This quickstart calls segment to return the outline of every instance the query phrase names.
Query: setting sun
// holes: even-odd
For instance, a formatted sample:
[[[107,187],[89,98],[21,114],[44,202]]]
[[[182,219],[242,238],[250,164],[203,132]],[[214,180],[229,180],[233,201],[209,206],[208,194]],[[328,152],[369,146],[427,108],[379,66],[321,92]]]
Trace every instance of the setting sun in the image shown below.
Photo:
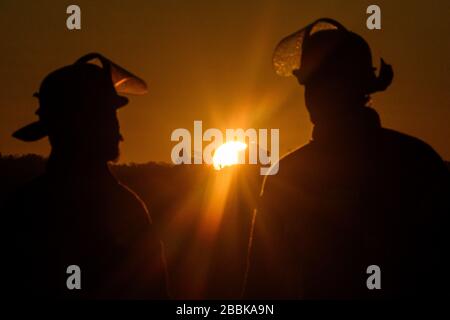
[[[215,169],[218,170],[222,169],[224,167],[234,165],[239,163],[239,157],[240,153],[248,147],[245,143],[237,141],[231,141],[223,144],[217,148],[214,154],[213,159],[213,164]]]

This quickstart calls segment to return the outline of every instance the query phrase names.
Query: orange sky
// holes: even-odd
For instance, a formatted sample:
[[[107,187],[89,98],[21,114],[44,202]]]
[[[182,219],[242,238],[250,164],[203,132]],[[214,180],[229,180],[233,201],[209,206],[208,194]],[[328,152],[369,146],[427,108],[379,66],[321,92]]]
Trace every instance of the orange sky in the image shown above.
[[[46,139],[36,143],[25,143],[12,138],[11,133],[20,126],[35,120],[36,99],[31,96],[38,88],[43,77],[52,70],[72,62],[87,52],[98,51],[132,71],[147,81],[150,89],[146,96],[131,97],[131,103],[119,112],[122,130],[125,140],[121,147],[123,162],[170,161],[170,153],[175,142],[170,142],[170,133],[177,128],[192,128],[194,120],[203,120],[203,128],[216,127],[221,129],[238,127],[280,128],[281,154],[307,142],[311,133],[311,126],[303,103],[303,89],[291,78],[279,78],[273,71],[271,64],[272,50],[280,39],[317,18],[327,16],[337,19],[349,29],[362,35],[372,47],[376,67],[381,56],[394,67],[395,77],[392,86],[385,92],[374,95],[374,107],[380,113],[383,125],[418,137],[428,142],[446,159],[450,159],[450,92],[448,85],[450,66],[449,19],[450,1],[375,1],[382,8],[382,31],[370,31],[365,28],[366,8],[374,1],[228,0],[221,0],[75,1],[82,9],[82,31],[70,31],[65,28],[66,8],[73,1],[22,1],[2,0],[0,4],[0,33],[1,37],[0,82],[1,97],[0,110],[0,152],[17,154],[33,152],[46,155],[49,150]]]

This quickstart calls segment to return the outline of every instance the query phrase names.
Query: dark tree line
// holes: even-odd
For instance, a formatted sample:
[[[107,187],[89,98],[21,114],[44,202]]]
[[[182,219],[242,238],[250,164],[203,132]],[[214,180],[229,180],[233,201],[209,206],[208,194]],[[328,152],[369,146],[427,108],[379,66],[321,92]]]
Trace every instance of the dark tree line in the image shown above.
[[[176,298],[239,298],[245,267],[245,262],[253,208],[256,203],[262,179],[259,173],[259,166],[242,165],[217,171],[210,166],[202,165],[186,165],[176,166],[163,163],[148,162],[144,164],[111,164],[111,170],[118,179],[138,194],[148,207],[155,225],[165,246],[171,293]],[[15,189],[43,173],[45,169],[46,159],[40,156],[30,154],[22,156],[0,156],[0,202],[4,201]]]
[[[137,193],[149,208],[154,223],[164,243],[169,273],[170,288],[173,298],[239,298],[245,267],[247,248],[253,209],[256,204],[262,180],[259,174],[259,167],[244,165],[216,171],[210,166],[198,165],[175,166],[163,163],[148,162],[144,164],[111,164],[111,170],[118,179]],[[0,202],[4,201],[15,189],[43,173],[45,169],[46,159],[38,155],[8,156],[0,155]],[[450,162],[446,163],[450,170]]]

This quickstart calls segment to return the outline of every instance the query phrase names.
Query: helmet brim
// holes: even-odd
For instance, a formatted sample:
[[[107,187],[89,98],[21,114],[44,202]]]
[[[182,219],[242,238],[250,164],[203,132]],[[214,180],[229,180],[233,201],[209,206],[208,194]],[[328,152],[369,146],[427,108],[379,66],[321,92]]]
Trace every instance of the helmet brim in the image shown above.
[[[37,121],[20,128],[11,135],[15,138],[23,141],[30,142],[36,141],[41,139],[47,136],[48,132],[46,127],[41,121]]]

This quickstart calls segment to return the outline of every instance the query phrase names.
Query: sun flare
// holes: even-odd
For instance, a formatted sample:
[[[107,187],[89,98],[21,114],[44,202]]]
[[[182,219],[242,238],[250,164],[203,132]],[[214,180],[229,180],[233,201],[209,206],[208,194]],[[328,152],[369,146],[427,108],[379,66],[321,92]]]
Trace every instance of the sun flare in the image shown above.
[[[214,154],[213,159],[213,165],[216,170],[219,170],[227,166],[231,166],[239,163],[239,159],[240,153],[248,147],[245,143],[237,141],[230,141],[223,144],[217,148]]]

